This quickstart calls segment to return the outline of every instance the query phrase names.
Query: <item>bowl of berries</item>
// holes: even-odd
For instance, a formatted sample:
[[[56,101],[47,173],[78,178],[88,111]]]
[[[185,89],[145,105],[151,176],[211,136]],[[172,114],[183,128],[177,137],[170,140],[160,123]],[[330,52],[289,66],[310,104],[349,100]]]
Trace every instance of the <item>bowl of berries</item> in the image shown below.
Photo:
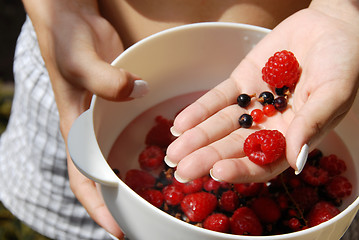
[[[189,104],[228,77],[246,55],[270,30],[249,25],[230,23],[197,23],[169,29],[146,38],[126,50],[112,63],[140,76],[148,82],[150,90],[144,97],[125,102],[113,102],[94,96],[90,108],[75,121],[70,131],[68,139],[69,152],[74,163],[83,174],[96,182],[108,208],[129,239],[134,240],[184,239],[188,240],[207,239],[211,240],[278,239],[340,239],[350,225],[359,208],[358,181],[359,163],[353,159],[359,159],[359,150],[356,137],[359,133],[359,129],[351,127],[359,124],[359,105],[358,100],[339,126],[325,137],[317,147],[309,153],[307,164],[298,176],[292,169],[288,169],[270,181],[259,183],[234,183],[218,182],[207,175],[187,183],[179,183],[174,176],[175,169],[166,165],[164,161],[166,149],[175,138],[171,133],[170,129],[177,114]],[[289,104],[286,100],[291,89],[296,83],[300,74],[295,58],[288,50],[280,51],[272,56],[284,55],[294,60],[289,67],[296,71],[283,83],[290,86],[277,85],[275,92],[264,92],[255,96],[242,94],[238,98],[238,106],[246,108],[249,103],[260,106],[260,110],[239,118],[240,127],[250,128],[265,117],[269,118],[274,111],[281,112]],[[274,161],[280,156],[280,150],[271,155],[264,150],[260,153],[252,151],[246,153],[249,159],[253,154],[253,160],[262,165],[260,154],[269,156]],[[252,143],[262,139],[263,132],[257,131],[245,140],[246,148],[253,150]],[[264,136],[273,136],[277,139],[282,139],[281,131],[271,130]],[[273,81],[269,72],[265,81],[270,85]]]

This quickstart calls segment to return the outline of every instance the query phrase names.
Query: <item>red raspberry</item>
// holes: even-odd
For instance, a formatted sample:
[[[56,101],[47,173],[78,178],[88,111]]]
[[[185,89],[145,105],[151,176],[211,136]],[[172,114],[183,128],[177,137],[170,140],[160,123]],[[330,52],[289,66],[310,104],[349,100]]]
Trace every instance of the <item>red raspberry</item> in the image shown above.
[[[328,172],[323,169],[321,169],[311,165],[306,165],[302,171],[300,175],[301,179],[305,182],[313,186],[319,186],[323,185],[327,183],[329,179]]]
[[[193,193],[185,196],[181,203],[181,209],[186,216],[187,216],[190,221],[195,222],[202,222],[206,217],[212,213],[217,206],[217,197],[212,194],[205,192],[196,192],[198,193]]]
[[[202,190],[203,184],[203,178],[198,178],[191,181],[187,183],[182,183],[178,182],[174,177],[174,184],[182,188],[182,189],[185,194],[188,194],[198,192]]]
[[[275,161],[281,157],[285,153],[286,143],[285,138],[282,133],[276,130],[259,130],[249,135],[246,139],[244,143],[244,151],[248,158],[253,162],[259,165],[263,165],[271,163]]]
[[[345,162],[337,157],[336,155],[332,154],[328,156],[326,156],[321,158],[319,162],[321,168],[326,169],[324,170],[328,171],[329,175],[332,176],[340,175],[341,173],[345,172],[347,168]]]
[[[159,208],[162,206],[164,199],[163,195],[161,192],[161,191],[154,189],[145,189],[141,191],[140,190],[139,195],[142,197],[150,203],[156,207]]]
[[[306,211],[310,209],[313,205],[319,201],[319,197],[317,191],[312,187],[299,187],[301,188],[296,188],[291,192],[292,197],[296,203],[300,208],[302,211]]]
[[[163,196],[166,203],[171,206],[175,206],[181,203],[185,195],[180,187],[172,184],[167,186],[162,189]]]
[[[325,187],[326,190],[329,196],[336,199],[341,199],[350,195],[352,191],[352,185],[348,179],[346,177],[342,176],[335,176]]]
[[[254,212],[250,208],[246,207],[240,207],[235,211],[230,219],[231,232],[234,234],[241,235],[248,235],[257,236],[262,235],[263,229],[261,224],[258,218]]]
[[[228,190],[228,191],[222,193],[221,197],[219,200],[219,205],[221,209],[228,212],[232,212],[238,208],[239,204],[239,198],[237,194],[233,191],[232,190]]]
[[[263,183],[237,183],[239,184],[234,184],[234,189],[242,196],[247,197],[251,197],[256,195],[261,191],[263,187]]]
[[[311,210],[308,216],[308,223],[309,227],[313,227],[334,217],[341,212],[332,204],[328,202],[322,201],[320,202],[318,202]]]
[[[174,136],[171,134],[170,129],[173,125],[173,121],[171,121],[161,116],[157,116],[155,120],[156,121],[156,125],[152,127],[148,133],[147,133],[145,141],[146,145],[155,145],[162,148],[166,148],[174,139]]]
[[[298,62],[293,53],[289,51],[284,50],[280,52],[276,52],[273,56],[269,58],[262,70],[262,79],[270,85],[276,88],[281,88],[285,86],[288,87],[292,87],[298,82],[301,72]]]
[[[274,223],[280,218],[281,214],[281,213],[280,209],[278,205],[272,198],[266,197],[261,197],[254,199],[254,200],[251,207],[252,209],[261,221],[265,223]]]
[[[138,191],[142,189],[149,188],[151,188],[155,186],[156,180],[152,175],[147,172],[141,170],[135,169],[130,169],[126,174],[125,179],[125,183],[132,189],[137,192]]]
[[[163,150],[159,147],[154,145],[149,145],[151,146],[148,146],[140,153],[139,158],[139,162],[141,169],[145,170],[150,171],[158,169],[164,165],[164,161],[163,160],[165,156],[165,154]]]
[[[229,218],[225,215],[220,213],[216,213],[209,216],[205,219],[203,223],[203,227],[207,229],[219,232],[228,233],[230,228]]]
[[[209,177],[204,181],[203,186],[204,190],[207,190],[205,191],[210,192],[217,193],[221,186],[221,183]]]

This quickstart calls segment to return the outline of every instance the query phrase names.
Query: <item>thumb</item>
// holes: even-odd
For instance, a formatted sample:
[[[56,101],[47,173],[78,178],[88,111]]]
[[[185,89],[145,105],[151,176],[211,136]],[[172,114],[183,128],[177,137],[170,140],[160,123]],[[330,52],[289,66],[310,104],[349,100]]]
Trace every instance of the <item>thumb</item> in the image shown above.
[[[331,97],[328,93],[329,89],[323,87],[310,94],[299,110],[297,111],[286,132],[286,137],[287,147],[286,154],[288,162],[292,168],[296,170],[296,174],[299,174],[304,167],[307,159],[308,153],[311,150],[316,146],[329,130],[335,127],[348,111],[350,106],[347,99],[338,99],[338,97]]]
[[[130,98],[142,97],[144,95],[148,92],[148,84],[139,77],[121,68],[116,67],[106,62],[95,54],[90,53],[79,66],[77,76],[75,80],[79,86],[84,88],[92,93],[108,100],[117,101],[124,100]]]

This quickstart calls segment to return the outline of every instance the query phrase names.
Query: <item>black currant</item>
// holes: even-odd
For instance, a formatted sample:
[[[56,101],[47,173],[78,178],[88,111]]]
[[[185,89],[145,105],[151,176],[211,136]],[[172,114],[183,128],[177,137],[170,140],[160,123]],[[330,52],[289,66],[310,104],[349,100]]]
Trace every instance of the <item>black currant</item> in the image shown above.
[[[248,106],[249,105],[251,101],[251,97],[247,94],[240,94],[237,99],[237,102],[239,106],[244,108]]]
[[[278,96],[286,96],[290,94],[289,88],[286,86],[281,87],[283,88],[275,88],[275,91]]]
[[[277,97],[274,101],[273,104],[278,111],[284,111],[286,109],[287,105],[287,99],[285,97],[279,96],[281,97]]]
[[[263,105],[272,104],[274,99],[274,95],[270,92],[266,91],[264,92],[262,92],[259,96],[258,101]]]
[[[253,123],[253,119],[251,115],[247,114],[242,114],[239,118],[238,123],[239,121],[240,126],[244,128],[249,128],[251,127]]]

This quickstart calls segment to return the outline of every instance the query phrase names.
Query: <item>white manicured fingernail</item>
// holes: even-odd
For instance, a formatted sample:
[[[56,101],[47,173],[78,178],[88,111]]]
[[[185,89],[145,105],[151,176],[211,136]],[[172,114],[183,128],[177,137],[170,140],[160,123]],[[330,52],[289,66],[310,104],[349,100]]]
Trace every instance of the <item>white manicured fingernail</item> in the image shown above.
[[[173,168],[177,166],[177,164],[170,161],[170,160],[167,156],[167,154],[164,158],[164,161],[169,167]]]
[[[296,162],[297,171],[296,169],[295,173],[296,175],[300,174],[300,173],[303,169],[306,163],[308,155],[309,150],[309,146],[306,144],[305,143],[301,149],[300,154],[299,152]]]
[[[211,168],[209,173],[212,179],[218,182],[223,182],[223,181],[213,176],[213,168],[212,170]]]
[[[190,182],[190,180],[184,179],[179,176],[176,170],[174,173],[174,175],[175,179],[179,182],[182,183],[186,183]]]
[[[173,136],[178,137],[182,134],[178,132],[174,129],[173,125],[170,129],[170,133],[171,132]]]
[[[109,233],[108,234],[111,238],[115,240],[120,240],[118,238]]]
[[[134,86],[132,91],[129,97],[134,98],[138,98],[142,97],[146,94],[148,93],[149,89],[148,83],[146,81],[142,80],[135,80],[134,82]]]

